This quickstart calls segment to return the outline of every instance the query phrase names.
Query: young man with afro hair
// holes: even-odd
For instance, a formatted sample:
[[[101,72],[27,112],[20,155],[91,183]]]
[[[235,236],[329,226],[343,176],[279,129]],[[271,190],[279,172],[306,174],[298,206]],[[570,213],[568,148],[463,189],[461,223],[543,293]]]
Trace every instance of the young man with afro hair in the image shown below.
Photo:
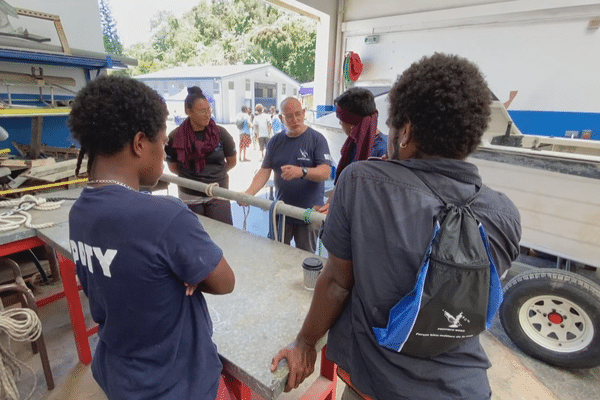
[[[109,399],[215,399],[220,389],[220,400],[229,398],[220,378],[222,366],[212,339],[212,325],[203,293],[226,294],[233,290],[235,279],[222,251],[209,237],[194,214],[179,200],[139,192],[140,186],[154,186],[162,175],[165,156],[167,108],[159,94],[138,80],[117,76],[102,76],[91,81],[76,95],[68,122],[73,136],[81,145],[78,168],[84,155],[88,156],[88,184],[72,207],[69,217],[70,245],[78,276],[89,303],[92,318],[98,325],[99,338],[91,368],[94,377]]]

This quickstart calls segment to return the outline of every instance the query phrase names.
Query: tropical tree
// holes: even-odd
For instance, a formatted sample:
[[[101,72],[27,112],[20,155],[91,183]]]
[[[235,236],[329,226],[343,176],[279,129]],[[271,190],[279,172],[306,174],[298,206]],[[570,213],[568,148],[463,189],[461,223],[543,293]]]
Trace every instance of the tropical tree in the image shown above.
[[[103,35],[104,45],[105,51],[112,54],[121,55],[123,52],[123,46],[120,41],[117,31],[116,24],[112,16],[112,12],[108,0],[99,0],[99,5]]]
[[[252,36],[251,40],[263,50],[253,53],[263,62],[269,62],[284,72],[302,82],[310,81],[314,79],[314,65],[316,45],[316,26],[302,17],[287,17],[277,19],[278,26],[273,26],[264,28]]]
[[[202,1],[179,19],[171,13],[163,11],[154,16],[151,22],[152,37],[150,43],[135,45],[125,51],[127,55],[138,59],[138,66],[132,71],[133,75],[151,72],[170,66],[181,65],[221,65],[241,63],[259,63],[268,62],[289,75],[302,82],[313,80],[316,36],[316,23],[304,17],[294,16],[257,0],[240,0],[228,1],[214,0],[210,3]]]

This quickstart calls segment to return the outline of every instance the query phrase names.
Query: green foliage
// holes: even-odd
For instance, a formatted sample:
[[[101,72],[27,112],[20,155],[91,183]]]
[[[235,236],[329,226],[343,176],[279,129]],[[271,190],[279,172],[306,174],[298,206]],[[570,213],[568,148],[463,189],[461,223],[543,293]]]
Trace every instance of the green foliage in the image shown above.
[[[115,22],[112,16],[112,12],[108,0],[99,0],[99,5],[103,35],[104,45],[105,51],[112,54],[121,55],[123,52],[123,48],[118,35]]]
[[[160,11],[151,21],[152,38],[150,43],[133,45],[125,51],[128,56],[138,59],[139,65],[132,71],[133,75],[149,73],[171,66],[184,64],[189,65],[223,65],[241,63],[247,64],[268,62],[299,81],[304,82],[313,80],[316,39],[316,23],[304,17],[293,16],[259,0],[237,0],[231,1],[214,0],[209,4],[202,0],[180,19],[168,12]]]

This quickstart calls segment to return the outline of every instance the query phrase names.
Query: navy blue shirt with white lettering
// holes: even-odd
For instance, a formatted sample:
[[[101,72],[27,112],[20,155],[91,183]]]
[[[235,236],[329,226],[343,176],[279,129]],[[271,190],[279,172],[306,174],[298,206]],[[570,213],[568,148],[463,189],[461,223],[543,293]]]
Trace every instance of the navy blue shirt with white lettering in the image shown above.
[[[99,340],[92,364],[93,376],[110,399],[215,399],[222,366],[212,339],[212,324],[204,297],[198,289],[192,296],[185,296],[184,282],[195,284],[207,278],[222,258],[222,252],[203,229],[196,216],[181,203],[172,199],[140,193],[120,186],[112,185],[99,188],[85,188],[71,209],[69,219],[71,251],[84,292],[88,296],[92,318],[99,326]]]
[[[303,208],[311,208],[316,205],[324,205],[324,182],[313,182],[307,179],[294,179],[286,181],[281,178],[281,167],[285,165],[293,165],[310,168],[323,164],[331,165],[332,160],[327,142],[323,135],[310,127],[304,133],[296,137],[289,137],[284,131],[274,136],[268,143],[265,158],[262,164],[262,168],[273,169],[275,177],[275,184],[277,199],[287,204]]]

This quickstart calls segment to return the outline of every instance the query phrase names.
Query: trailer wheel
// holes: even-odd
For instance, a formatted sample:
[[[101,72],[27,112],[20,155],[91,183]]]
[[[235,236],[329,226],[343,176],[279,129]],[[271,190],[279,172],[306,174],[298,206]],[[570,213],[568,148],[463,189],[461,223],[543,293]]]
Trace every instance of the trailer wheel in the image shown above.
[[[553,271],[551,272],[525,272],[514,277],[504,288],[504,299],[499,312],[501,323],[509,338],[523,351],[533,357],[556,366],[568,368],[590,368],[600,365],[600,287],[592,281],[567,271]]]

